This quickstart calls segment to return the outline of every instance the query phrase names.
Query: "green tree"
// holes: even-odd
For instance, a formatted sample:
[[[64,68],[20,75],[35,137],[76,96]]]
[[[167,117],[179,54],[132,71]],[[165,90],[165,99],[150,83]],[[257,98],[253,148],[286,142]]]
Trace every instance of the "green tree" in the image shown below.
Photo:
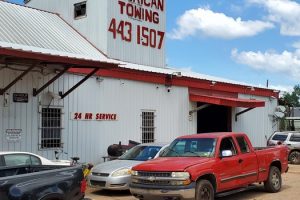
[[[300,86],[299,84],[294,86],[294,90],[290,93],[289,92],[285,92],[281,98],[279,100],[279,104],[285,106],[287,109],[287,116],[291,117],[291,115],[293,112],[293,108],[296,107],[300,107],[300,102],[299,104],[300,96]],[[294,120],[289,120],[288,123],[288,129],[293,131],[294,129],[295,131]]]

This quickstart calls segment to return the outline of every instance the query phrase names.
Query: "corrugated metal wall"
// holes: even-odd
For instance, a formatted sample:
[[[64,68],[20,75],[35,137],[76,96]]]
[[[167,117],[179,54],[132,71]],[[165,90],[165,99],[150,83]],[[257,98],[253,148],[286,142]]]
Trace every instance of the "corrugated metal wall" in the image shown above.
[[[165,67],[165,47],[164,42],[161,49],[148,47],[137,44],[137,25],[144,26],[150,29],[165,32],[166,30],[166,6],[164,6],[164,12],[162,12],[153,8],[149,9],[159,13],[160,19],[160,23],[158,24],[151,23],[129,17],[125,14],[120,14],[120,7],[117,0],[87,0],[87,16],[79,19],[74,19],[74,4],[77,3],[82,2],[82,0],[31,0],[27,5],[31,7],[47,10],[52,12],[59,13],[62,17],[64,19],[83,35],[98,48],[111,58],[118,59],[124,61],[156,67]],[[113,34],[108,31],[112,18],[115,18],[117,22],[116,27],[118,29],[121,20],[132,23],[132,27],[131,42],[127,42],[121,39],[121,35],[117,33],[116,39],[113,38]],[[124,27],[124,34],[128,35],[128,31],[127,27]],[[159,40],[159,36],[157,35],[151,38],[155,37],[158,45]],[[124,0],[123,2],[129,3]],[[142,8],[146,8],[144,5]],[[146,34],[150,34],[148,31]],[[166,34],[164,40],[166,39]]]
[[[107,16],[107,6],[108,0],[87,0],[87,16],[79,19],[74,19],[74,4],[84,1],[82,0],[32,0],[26,5],[28,6],[60,14],[61,17],[65,20],[84,36],[92,43],[98,48],[102,51],[107,54],[107,34],[108,36],[107,29],[107,25],[108,21]]]
[[[265,101],[265,107],[260,108],[256,108],[239,116],[238,117],[237,122],[235,122],[235,114],[245,109],[246,108],[233,108],[232,113],[232,127],[233,131],[238,132],[243,132],[247,133],[254,146],[259,147],[263,147],[267,145],[267,140],[273,132],[277,130],[278,126],[278,121],[273,121],[273,115],[278,104],[277,99],[266,97],[253,96],[247,95],[239,94],[239,98],[248,99],[252,98]]]
[[[55,100],[51,102],[42,94],[38,97],[32,97],[32,88],[39,88],[43,83],[50,79],[52,75],[45,76],[35,73],[26,76],[13,87],[9,90],[10,96],[10,101],[8,107],[3,107],[3,96],[0,96],[0,151],[14,150],[15,151],[28,151],[42,155],[50,159],[54,159],[54,150],[46,151],[38,151],[38,145],[39,141],[38,137],[39,117],[38,108],[40,104],[62,107],[64,112],[63,118],[64,124],[63,134],[64,150],[69,155],[63,155],[61,158],[67,159],[72,156],[80,156],[82,161],[98,162],[102,161],[101,157],[106,155],[107,146],[120,141],[124,144],[127,144],[129,139],[137,141],[141,141],[141,110],[154,110],[156,115],[155,120],[155,139],[160,142],[169,142],[180,135],[196,133],[196,116],[190,121],[188,115],[188,111],[194,108],[195,104],[190,104],[188,96],[188,89],[180,87],[172,87],[172,91],[168,92],[165,86],[131,81],[106,78],[101,82],[97,81],[96,78],[91,78],[80,87],[63,100]],[[70,120],[70,112],[116,113],[118,116],[118,121],[74,121]],[[65,75],[44,91],[50,91],[57,93],[62,90],[65,91],[77,83],[83,77],[69,74],[71,75]],[[15,129],[23,129],[21,142],[12,143],[8,143],[5,136],[6,129]],[[0,71],[0,88],[7,84],[17,76],[18,72],[6,69]],[[15,92],[29,93],[29,103],[12,103],[12,94]]]

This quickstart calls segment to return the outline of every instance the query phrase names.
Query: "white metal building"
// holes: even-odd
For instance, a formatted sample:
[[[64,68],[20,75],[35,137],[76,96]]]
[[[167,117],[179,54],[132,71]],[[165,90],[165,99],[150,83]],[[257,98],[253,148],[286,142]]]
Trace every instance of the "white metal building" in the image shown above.
[[[61,154],[64,159],[73,156],[79,156],[82,161],[101,162],[109,145],[121,141],[124,145],[130,140],[141,142],[149,142],[153,141],[168,142],[181,135],[217,131],[227,131],[246,132],[256,146],[265,146],[268,136],[277,129],[277,123],[273,117],[277,104],[278,92],[265,88],[254,87],[250,85],[220,78],[195,73],[183,72],[165,67],[165,55],[163,41],[159,49],[155,40],[146,44],[147,30],[138,44],[136,40],[139,34],[136,28],[147,27],[152,38],[154,31],[162,35],[165,30],[165,1],[161,0],[152,5],[146,5],[147,1],[83,0],[32,0],[26,5],[60,14],[56,14],[0,1],[0,151],[29,151],[53,159],[55,150],[59,149],[68,154]],[[132,24],[131,41],[126,41],[127,36],[117,32],[109,31],[113,19],[124,25]],[[131,16],[131,7],[143,10],[148,13],[147,20],[143,14]]]

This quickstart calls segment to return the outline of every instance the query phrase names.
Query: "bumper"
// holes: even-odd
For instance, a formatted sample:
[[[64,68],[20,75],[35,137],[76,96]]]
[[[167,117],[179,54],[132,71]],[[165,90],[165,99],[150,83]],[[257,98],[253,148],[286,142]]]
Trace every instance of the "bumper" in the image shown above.
[[[195,198],[195,183],[191,183],[190,185],[186,186],[177,186],[179,187],[174,186],[170,187],[162,186],[143,186],[132,184],[130,186],[130,190],[131,194],[137,198],[147,200],[154,200],[152,199],[159,200],[194,200]]]
[[[109,177],[105,177],[90,175],[89,178],[89,182],[90,180],[91,187],[108,190],[128,190],[129,188],[129,184],[132,176]]]

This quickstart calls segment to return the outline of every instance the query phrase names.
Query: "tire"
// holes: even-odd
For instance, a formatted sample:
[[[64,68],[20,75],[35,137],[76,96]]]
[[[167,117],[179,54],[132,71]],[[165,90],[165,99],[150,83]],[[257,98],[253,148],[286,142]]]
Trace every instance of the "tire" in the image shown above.
[[[264,186],[266,191],[272,193],[276,193],[280,191],[281,189],[282,183],[282,179],[280,170],[276,167],[275,166],[271,166],[270,169],[268,179],[264,182]]]
[[[196,187],[196,193],[195,200],[214,200],[214,189],[210,181],[206,180],[199,180]]]
[[[290,153],[289,156],[289,160],[291,164],[300,164],[300,152],[296,151],[294,151]]]

